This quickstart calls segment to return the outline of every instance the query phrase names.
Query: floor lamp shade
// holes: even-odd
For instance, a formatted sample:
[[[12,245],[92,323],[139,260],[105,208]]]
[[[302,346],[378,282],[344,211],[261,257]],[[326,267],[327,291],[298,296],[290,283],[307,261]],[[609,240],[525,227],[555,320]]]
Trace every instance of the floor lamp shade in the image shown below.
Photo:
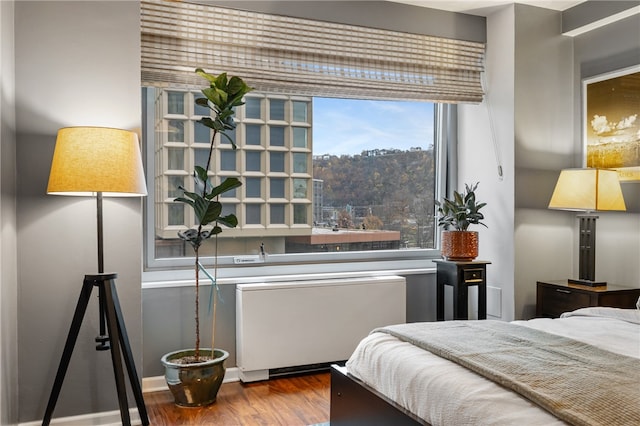
[[[598,211],[624,211],[626,208],[617,172],[613,170],[591,169],[564,169],[560,174],[548,207],[552,209],[568,210],[585,212],[578,215],[580,220],[579,257],[579,280],[568,279],[570,283],[594,286],[606,285],[606,281],[595,281],[595,254],[596,220],[598,216],[592,213]]]
[[[58,131],[47,190],[47,194],[74,195],[94,195],[100,192],[106,196],[143,196],[147,193],[139,143],[137,134],[130,131],[111,128],[95,127],[67,127]]]

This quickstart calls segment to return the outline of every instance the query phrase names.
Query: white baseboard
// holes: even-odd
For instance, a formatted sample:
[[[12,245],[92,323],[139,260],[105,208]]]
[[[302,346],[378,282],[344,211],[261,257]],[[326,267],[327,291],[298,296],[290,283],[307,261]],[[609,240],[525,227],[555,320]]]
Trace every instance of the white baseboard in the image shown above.
[[[169,390],[165,380],[165,376],[155,376],[153,377],[146,377],[142,379],[142,392],[145,393],[163,391]]]
[[[114,411],[95,413],[52,419],[50,425],[67,426],[121,426],[122,424],[119,409]],[[168,390],[164,376],[142,378],[142,389],[143,393]],[[239,381],[239,369],[236,367],[226,369],[225,375],[223,383]],[[130,408],[129,411],[132,425],[142,425],[137,408]],[[30,422],[21,423],[17,426],[41,426],[42,420]]]
[[[114,411],[95,413],[59,418],[53,418],[50,423],[51,425],[68,426],[122,426],[121,416],[119,410],[114,410]],[[137,408],[130,408],[129,412],[132,425],[141,425],[142,423]],[[42,421],[33,421],[35,422],[20,423],[18,426],[41,426]]]

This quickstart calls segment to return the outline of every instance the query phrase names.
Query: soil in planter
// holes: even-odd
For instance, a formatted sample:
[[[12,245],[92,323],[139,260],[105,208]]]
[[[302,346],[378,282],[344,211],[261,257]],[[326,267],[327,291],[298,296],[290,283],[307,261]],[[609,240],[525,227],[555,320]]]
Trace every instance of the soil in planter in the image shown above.
[[[179,358],[171,359],[171,362],[177,364],[183,365],[192,364],[197,364],[202,363],[216,359],[215,357],[207,356],[199,356],[201,357],[197,358],[194,356],[187,356]]]

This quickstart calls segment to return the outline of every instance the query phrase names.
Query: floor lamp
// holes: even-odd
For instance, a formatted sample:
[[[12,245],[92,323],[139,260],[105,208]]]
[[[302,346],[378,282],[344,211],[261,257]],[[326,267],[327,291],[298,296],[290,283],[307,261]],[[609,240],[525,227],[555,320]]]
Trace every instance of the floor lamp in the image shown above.
[[[566,169],[561,171],[549,204],[549,209],[571,210],[585,212],[577,215],[580,221],[579,256],[579,279],[568,279],[569,283],[593,286],[601,286],[606,285],[606,281],[595,281],[596,220],[598,216],[592,212],[599,211],[624,211],[626,208],[617,172],[613,170],[597,169]]]
[[[123,369],[123,359],[141,420],[143,425],[149,425],[148,417],[116,290],[115,281],[117,274],[104,272],[102,206],[103,196],[146,196],[146,187],[137,134],[130,131],[99,127],[67,127],[58,131],[47,190],[47,194],[86,196],[97,196],[97,233],[98,275],[85,275],[82,288],[42,423],[43,426],[49,425],[64,379],[93,288],[98,288],[100,334],[96,338],[96,350],[110,350],[115,378],[122,425],[131,425]]]

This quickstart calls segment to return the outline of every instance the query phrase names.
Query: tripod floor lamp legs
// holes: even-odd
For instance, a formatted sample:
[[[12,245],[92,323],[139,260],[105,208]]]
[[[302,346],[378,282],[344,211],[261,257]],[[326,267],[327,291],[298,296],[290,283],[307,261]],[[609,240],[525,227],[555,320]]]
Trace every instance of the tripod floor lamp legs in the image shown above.
[[[86,275],[70,328],[43,420],[42,425],[49,426],[64,379],[94,285],[99,288],[99,295],[100,311],[106,320],[109,342],[118,398],[122,424],[126,426],[131,425],[128,406],[123,366],[123,359],[134,396],[142,425],[147,426],[149,422],[137,373],[116,290],[115,283],[116,274],[101,274],[97,275]]]

